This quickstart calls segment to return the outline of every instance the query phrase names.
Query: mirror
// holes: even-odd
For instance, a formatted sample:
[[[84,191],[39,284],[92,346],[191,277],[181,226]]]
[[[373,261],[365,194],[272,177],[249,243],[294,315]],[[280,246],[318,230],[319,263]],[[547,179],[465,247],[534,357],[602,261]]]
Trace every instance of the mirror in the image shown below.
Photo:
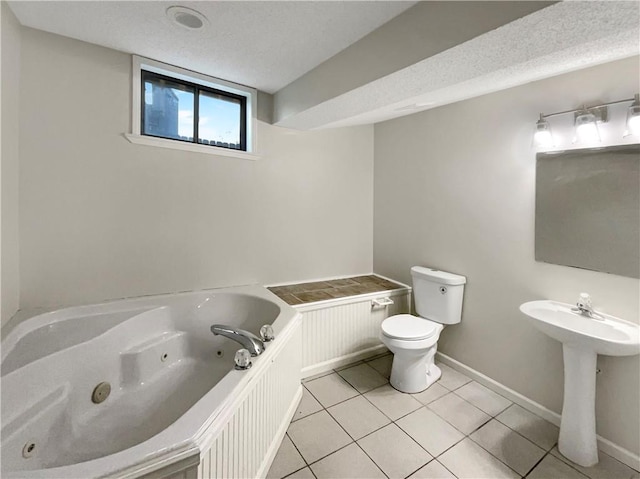
[[[636,278],[640,278],[640,144],[609,147],[595,150],[574,150],[552,154],[546,153],[537,153],[536,176],[535,253],[536,261],[576,267]]]

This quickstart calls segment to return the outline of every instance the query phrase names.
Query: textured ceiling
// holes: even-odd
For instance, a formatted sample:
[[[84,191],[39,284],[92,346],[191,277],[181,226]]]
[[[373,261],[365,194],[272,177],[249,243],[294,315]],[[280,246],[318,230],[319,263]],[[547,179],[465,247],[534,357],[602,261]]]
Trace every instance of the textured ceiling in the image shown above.
[[[9,5],[21,23],[26,26],[66,36],[129,53],[133,53],[273,93],[410,7],[417,2],[391,1],[324,1],[320,2],[300,1],[231,1],[171,2],[149,1],[10,1]],[[177,4],[195,9],[207,17],[209,25],[201,31],[191,31],[171,23],[165,14],[167,7]]]
[[[568,72],[640,54],[640,1],[564,1],[543,9],[405,68],[311,107],[276,123],[281,126],[305,130],[312,129],[374,123],[489,93]],[[566,92],[569,97],[580,98],[580,92]]]
[[[204,13],[211,23],[204,32],[188,31],[171,23],[163,12],[174,2],[142,1],[135,2],[105,1],[56,2],[11,1],[9,6],[24,25],[151,58],[274,93],[306,73],[312,76],[317,65],[330,65],[334,55],[358,41],[367,43],[365,35],[378,28],[383,31],[387,22],[417,2],[376,1],[370,2],[351,1],[227,2],[179,2]],[[379,78],[371,78],[347,92],[336,93],[277,121],[276,125],[299,129],[312,129],[373,123],[477,96],[575,70],[639,54],[640,22],[640,1],[574,1],[568,0],[549,6]],[[363,68],[362,62],[381,60],[375,48],[371,48],[358,57],[358,63],[343,68]],[[392,48],[403,49],[402,45],[394,35],[386,39]],[[310,89],[326,88],[326,81],[309,81]]]

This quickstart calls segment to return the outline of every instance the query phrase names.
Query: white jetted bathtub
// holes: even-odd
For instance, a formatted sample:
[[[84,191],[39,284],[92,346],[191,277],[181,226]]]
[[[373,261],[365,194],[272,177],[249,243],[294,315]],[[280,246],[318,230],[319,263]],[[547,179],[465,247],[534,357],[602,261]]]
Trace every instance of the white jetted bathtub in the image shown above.
[[[62,478],[121,477],[198,477],[256,477],[266,473],[301,395],[300,314],[263,287],[249,286],[120,301],[65,309],[36,316],[18,325],[3,341],[1,371],[2,406],[1,453],[3,478]],[[244,371],[234,370],[234,355],[241,345],[225,337],[212,335],[209,326],[218,323],[246,330],[258,335],[261,325],[272,324],[276,340],[267,343],[265,352],[253,360],[252,368]]]

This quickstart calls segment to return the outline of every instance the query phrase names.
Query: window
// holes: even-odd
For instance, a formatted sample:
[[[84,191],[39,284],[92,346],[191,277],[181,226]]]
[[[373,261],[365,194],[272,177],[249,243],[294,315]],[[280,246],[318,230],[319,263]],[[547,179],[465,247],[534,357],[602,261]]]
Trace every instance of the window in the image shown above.
[[[143,58],[134,56],[133,111],[133,134],[125,135],[131,142],[163,147],[242,157],[255,156],[255,135],[253,126],[255,119],[256,90]]]

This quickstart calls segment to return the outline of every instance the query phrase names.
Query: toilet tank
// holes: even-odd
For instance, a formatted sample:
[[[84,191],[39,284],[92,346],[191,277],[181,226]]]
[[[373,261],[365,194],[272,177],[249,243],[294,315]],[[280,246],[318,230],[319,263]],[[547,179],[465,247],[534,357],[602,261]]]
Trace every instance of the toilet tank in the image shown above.
[[[413,292],[417,315],[426,319],[443,324],[455,324],[461,321],[464,285],[466,281],[466,277],[455,274],[415,265],[411,270],[413,285]]]

